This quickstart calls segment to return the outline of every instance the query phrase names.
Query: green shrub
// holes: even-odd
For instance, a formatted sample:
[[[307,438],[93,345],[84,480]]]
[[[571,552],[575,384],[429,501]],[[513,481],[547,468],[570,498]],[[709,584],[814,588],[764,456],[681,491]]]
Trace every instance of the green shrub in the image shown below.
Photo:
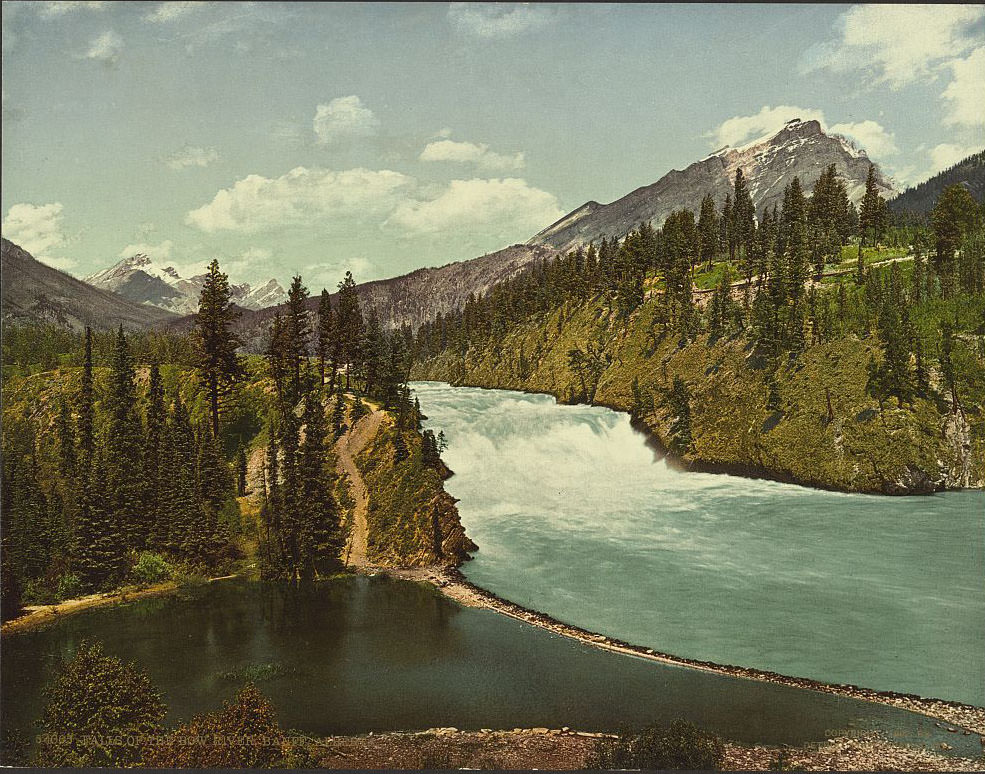
[[[157,583],[172,577],[173,570],[169,563],[158,554],[151,552],[142,552],[138,557],[137,561],[131,571],[131,576],[139,584],[150,584]]]
[[[54,590],[47,584],[43,578],[27,580],[24,584],[21,601],[23,605],[27,606],[44,605],[53,604],[58,601]]]
[[[141,762],[140,740],[160,733],[160,724],[166,713],[166,707],[147,675],[132,664],[125,664],[117,658],[104,656],[101,643],[82,643],[74,657],[46,691],[48,702],[41,719],[42,733],[39,738],[36,765],[47,767],[134,766]]]
[[[637,734],[625,734],[615,741],[605,740],[600,742],[587,764],[588,769],[642,769],[709,770],[721,768],[724,758],[724,744],[717,736],[700,730],[689,722],[679,719],[672,722],[669,727],[655,725]]]
[[[79,577],[73,573],[67,572],[59,577],[57,587],[57,597],[60,601],[75,598],[81,595],[83,590],[81,581]]]

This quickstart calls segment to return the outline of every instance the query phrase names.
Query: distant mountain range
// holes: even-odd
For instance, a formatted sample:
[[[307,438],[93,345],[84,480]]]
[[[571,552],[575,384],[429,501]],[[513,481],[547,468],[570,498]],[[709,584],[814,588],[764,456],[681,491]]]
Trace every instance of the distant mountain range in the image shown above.
[[[4,322],[48,322],[79,331],[87,325],[99,328],[112,328],[121,325],[130,330],[152,327],[175,317],[170,312],[133,301],[115,293],[95,287],[38,261],[23,249],[3,237],[0,241],[0,274],[2,278],[2,297],[0,303]]]
[[[685,208],[698,212],[703,197],[710,192],[720,208],[732,187],[737,169],[741,168],[747,181],[757,214],[781,201],[784,188],[797,176],[808,194],[821,174],[831,163],[846,184],[849,199],[856,204],[863,198],[870,161],[865,152],[843,137],[825,134],[818,122],[792,119],[779,131],[736,148],[727,146],[679,171],[673,170],[651,185],[639,188],[610,204],[589,201],[534,236],[527,244],[552,246],[563,251],[606,237],[622,237],[645,221],[658,228],[672,211]],[[879,173],[876,179],[881,194],[887,198],[897,194],[892,182]]]
[[[85,281],[98,288],[114,292],[132,301],[152,306],[181,315],[191,314],[197,312],[200,293],[205,277],[205,273],[184,279],[172,265],[160,266],[151,257],[144,254],[137,254],[120,261],[111,267],[86,277]],[[232,302],[245,309],[257,310],[287,302],[287,294],[275,279],[271,279],[254,289],[247,283],[230,285]]]
[[[746,177],[758,213],[782,200],[783,190],[796,175],[809,194],[823,170],[833,163],[853,202],[860,201],[871,162],[864,151],[845,138],[823,132],[818,122],[793,119],[778,131],[737,148],[725,147],[679,171],[673,170],[651,185],[642,187],[607,205],[589,201],[531,238],[526,244],[515,245],[483,256],[434,268],[423,268],[399,277],[360,284],[357,288],[365,313],[375,312],[383,325],[416,327],[427,320],[461,306],[471,293],[478,295],[525,270],[532,262],[550,259],[560,253],[605,237],[621,238],[644,221],[659,227],[672,211],[685,207],[697,211],[705,194],[711,193],[720,207],[740,167]],[[87,278],[93,287],[114,293],[128,303],[127,309],[143,309],[147,323],[189,329],[201,289],[202,275],[183,279],[172,266],[161,266],[146,255],[135,255]],[[233,301],[243,311],[238,326],[249,350],[260,348],[277,306],[287,301],[285,291],[274,279],[257,288],[233,284]],[[979,153],[965,178],[980,191],[981,157]],[[877,170],[877,185],[887,199],[897,195],[894,185]],[[311,298],[310,309],[317,307],[317,298]],[[178,319],[159,310],[185,316]]]
[[[945,187],[956,184],[966,187],[975,199],[980,202],[985,201],[985,149],[968,157],[917,186],[909,188],[889,203],[889,210],[899,213],[908,212],[922,215],[930,212],[939,195]]]

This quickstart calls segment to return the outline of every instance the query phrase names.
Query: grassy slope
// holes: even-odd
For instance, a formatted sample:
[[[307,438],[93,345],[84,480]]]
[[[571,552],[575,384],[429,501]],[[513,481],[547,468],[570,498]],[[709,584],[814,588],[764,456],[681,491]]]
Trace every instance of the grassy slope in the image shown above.
[[[960,486],[959,456],[943,429],[954,422],[933,400],[917,398],[912,408],[897,409],[891,400],[880,413],[878,403],[866,394],[867,364],[876,347],[874,341],[851,338],[812,347],[777,373],[780,415],[768,410],[767,372],[755,368],[745,340],[709,342],[706,335],[682,348],[674,336],[654,337],[650,327],[656,303],[646,302],[628,321],[616,321],[604,303],[596,300],[579,305],[570,304],[542,319],[521,324],[497,341],[470,351],[465,358],[448,352],[414,368],[413,378],[443,380],[456,384],[547,392],[564,402],[584,400],[628,411],[631,406],[633,377],[654,396],[655,410],[640,418],[647,429],[667,447],[671,418],[660,402],[677,374],[691,387],[694,445],[681,461],[689,467],[764,476],[846,491],[901,493],[927,491],[939,485]],[[590,341],[603,342],[611,360],[596,384],[586,383],[568,366],[568,351],[575,346],[584,349]],[[985,450],[980,414],[968,418],[980,420],[972,430],[970,485],[982,485]],[[830,390],[834,421],[828,423],[825,387]],[[527,373],[521,373],[520,352],[527,362]]]
[[[398,464],[395,460],[393,442],[396,429],[389,423],[383,423],[376,437],[357,458],[356,462],[365,479],[370,496],[367,518],[369,527],[368,556],[378,564],[394,566],[427,566],[446,563],[459,564],[465,559],[465,552],[474,549],[461,527],[454,498],[447,494],[442,485],[444,471],[422,465],[420,436],[416,433],[403,433],[410,455]],[[441,556],[436,552],[433,519],[436,513],[442,537]]]

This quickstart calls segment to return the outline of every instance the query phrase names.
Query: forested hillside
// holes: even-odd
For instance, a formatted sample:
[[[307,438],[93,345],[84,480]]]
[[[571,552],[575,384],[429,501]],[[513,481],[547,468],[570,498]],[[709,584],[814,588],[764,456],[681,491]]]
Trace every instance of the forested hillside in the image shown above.
[[[657,231],[645,223],[620,243],[609,239],[535,270],[421,329],[415,341],[413,376],[468,385],[545,391],[566,402],[591,402],[627,410],[687,467],[766,476],[849,491],[915,493],[982,484],[985,449],[985,238],[981,208],[960,185],[946,189],[936,202],[931,228],[893,225],[872,180],[857,216],[830,168],[808,199],[795,178],[785,191],[781,206],[755,215],[742,175],[738,173],[723,211],[707,196],[698,214],[680,209]]]
[[[398,531],[377,524],[371,532],[375,553],[393,563],[462,559],[463,534],[442,548],[442,533],[456,534],[457,512],[441,488],[442,470],[435,438],[420,431],[420,415],[406,384],[409,348],[404,334],[383,332],[374,317],[364,321],[351,274],[341,284],[334,308],[326,289],[313,316],[307,309],[308,293],[300,276],[294,277],[284,315],[277,314],[264,356],[240,355],[227,277],[213,261],[205,282],[193,334],[73,332],[54,325],[5,326],[3,340],[2,599],[4,620],[17,614],[22,604],[45,604],[88,593],[176,578],[190,579],[252,568],[264,577],[299,582],[334,573],[342,566],[347,524],[345,487],[336,474],[335,442],[357,421],[364,406],[358,394],[372,397],[392,418],[365,461],[378,472],[374,496],[394,509]],[[405,525],[421,525],[424,544],[402,537]]]
[[[909,188],[889,203],[889,209],[895,213],[925,218],[932,210],[937,199],[947,186],[960,185],[968,190],[979,203],[985,201],[985,149],[966,158],[949,168],[913,187]]]

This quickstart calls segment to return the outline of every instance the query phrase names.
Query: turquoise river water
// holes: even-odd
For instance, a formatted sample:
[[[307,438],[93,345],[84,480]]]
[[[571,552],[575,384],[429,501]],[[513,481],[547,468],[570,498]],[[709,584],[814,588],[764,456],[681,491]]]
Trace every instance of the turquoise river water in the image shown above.
[[[414,385],[430,428],[444,431],[449,445],[443,457],[455,474],[445,486],[458,499],[463,525],[480,549],[463,570],[470,580],[510,600],[573,624],[674,655],[776,671],[789,675],[985,705],[985,492],[958,492],[916,497],[891,497],[834,493],[764,480],[676,471],[659,458],[624,413],[588,406],[562,406],[548,396],[424,383]]]

